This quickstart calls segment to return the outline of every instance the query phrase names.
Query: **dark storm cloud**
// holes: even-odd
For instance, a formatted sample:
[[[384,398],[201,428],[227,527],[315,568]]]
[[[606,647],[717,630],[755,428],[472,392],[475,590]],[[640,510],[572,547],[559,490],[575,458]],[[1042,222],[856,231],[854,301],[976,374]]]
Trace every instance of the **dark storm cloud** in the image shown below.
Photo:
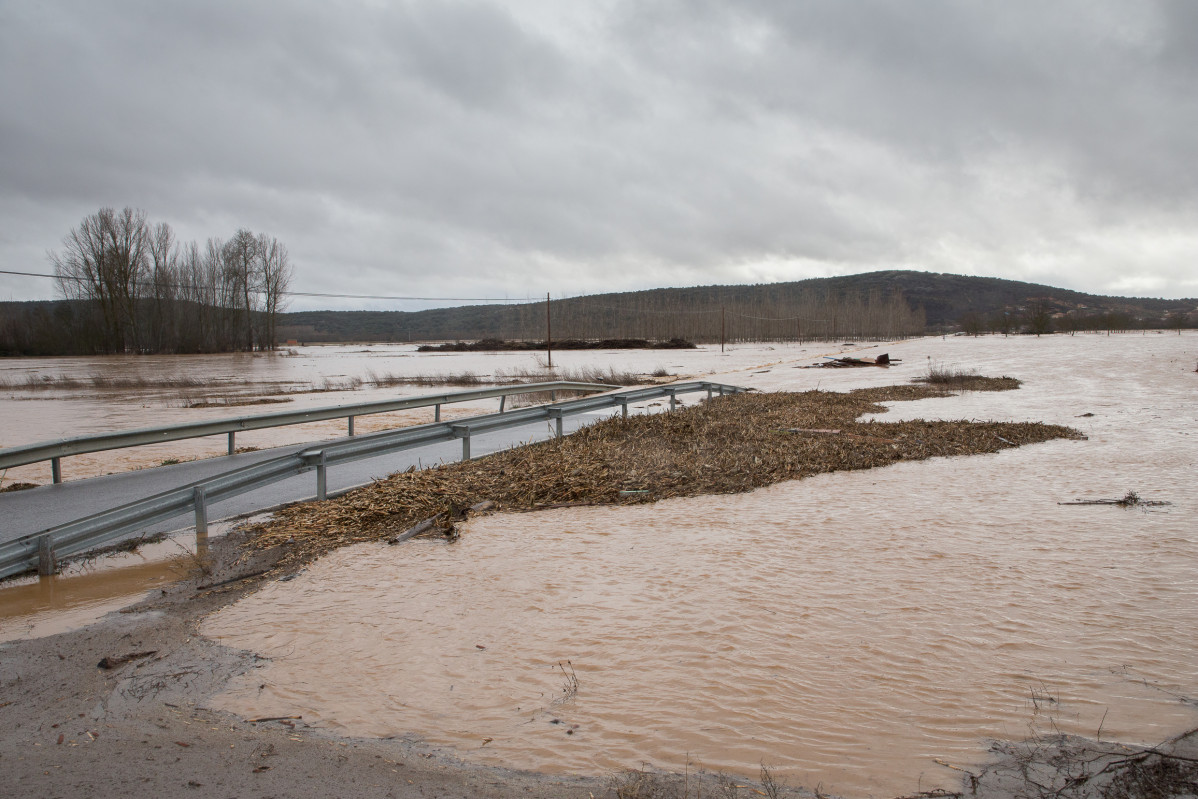
[[[354,293],[519,296],[700,283],[774,280],[897,267],[998,275],[1122,293],[1198,294],[1195,151],[1198,16],[1189,2],[767,2],[448,2],[276,3],[0,2],[0,268],[39,271],[65,231],[101,205],[135,205],[172,224],[185,239],[229,234],[242,225],[287,241],[297,268],[296,288]],[[0,278],[0,294],[47,296],[43,285]]]

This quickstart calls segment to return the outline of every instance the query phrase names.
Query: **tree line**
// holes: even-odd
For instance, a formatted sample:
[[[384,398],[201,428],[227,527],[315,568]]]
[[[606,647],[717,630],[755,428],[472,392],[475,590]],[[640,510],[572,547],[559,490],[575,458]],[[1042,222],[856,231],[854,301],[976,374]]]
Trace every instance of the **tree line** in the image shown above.
[[[144,211],[127,207],[120,210],[105,207],[87,217],[64,237],[62,250],[49,253],[60,295],[69,301],[50,319],[28,319],[31,335],[51,324],[57,333],[58,351],[76,354],[107,353],[173,353],[247,351],[277,346],[277,323],[293,273],[286,246],[273,237],[240,228],[230,239],[210,238],[203,244],[178,241],[168,222],[150,223]]]
[[[510,341],[544,341],[548,333],[554,340],[644,339],[654,341],[681,339],[699,343],[770,341],[854,340],[901,337],[922,334],[926,323],[922,309],[910,307],[901,292],[818,290],[799,283],[778,285],[675,288],[489,306],[465,306],[414,312],[301,312],[284,315],[281,336],[300,341],[427,341],[500,339]]]
[[[1177,331],[1198,326],[1198,313],[1188,313],[1179,309],[1156,313],[1143,312],[1137,313],[1122,309],[1059,309],[1050,302],[1034,299],[1024,306],[996,311],[988,315],[971,311],[961,317],[956,328],[974,337],[987,333],[1011,334],[1088,333],[1116,333],[1134,330],[1168,329]]]

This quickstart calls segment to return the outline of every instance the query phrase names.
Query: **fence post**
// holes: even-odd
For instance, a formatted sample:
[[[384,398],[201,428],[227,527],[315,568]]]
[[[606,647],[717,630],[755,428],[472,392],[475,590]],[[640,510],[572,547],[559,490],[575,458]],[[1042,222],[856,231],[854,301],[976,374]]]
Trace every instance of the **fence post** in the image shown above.
[[[54,457],[51,459],[52,479],[53,484],[58,484],[62,482],[60,459],[59,457]]]
[[[327,471],[326,454],[325,450],[321,450],[319,454],[319,460],[316,467],[317,477],[317,500],[325,501],[327,494]]]
[[[193,496],[195,515],[195,530],[198,535],[207,534],[208,528],[205,491],[203,487],[196,486]]]
[[[230,456],[235,454],[235,432],[231,430],[228,434],[227,453]]]
[[[57,565],[53,542],[49,535],[43,535],[38,540],[38,572],[39,576],[49,576],[55,574],[57,570]]]
[[[351,414],[348,418],[348,434],[351,438],[355,435],[354,426],[354,421],[355,417]]]

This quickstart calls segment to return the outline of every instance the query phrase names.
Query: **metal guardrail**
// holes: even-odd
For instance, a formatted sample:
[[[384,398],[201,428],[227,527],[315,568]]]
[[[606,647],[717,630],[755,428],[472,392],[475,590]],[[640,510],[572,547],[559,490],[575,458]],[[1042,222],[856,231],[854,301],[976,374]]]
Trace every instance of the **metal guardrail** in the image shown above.
[[[435,406],[435,421],[440,422],[440,405],[499,397],[502,414],[506,397],[515,394],[564,391],[601,392],[620,388],[615,385],[566,381],[550,381],[404,398],[321,408],[270,413],[89,435],[0,449],[0,470],[50,460],[53,483],[62,483],[60,458],[69,456],[220,434],[228,434],[228,455],[235,453],[235,436],[237,432],[340,418],[348,418],[348,436],[354,436],[354,419],[358,416],[431,406]]]
[[[627,416],[628,405],[668,396],[672,412],[678,394],[706,391],[708,398],[747,391],[742,387],[699,381],[638,389],[452,421],[402,428],[333,442],[230,471],[109,510],[0,544],[0,579],[35,569],[44,574],[53,573],[56,558],[74,555],[109,544],[156,523],[194,510],[197,534],[207,531],[207,506],[296,475],[316,470],[316,499],[326,499],[327,469],[332,465],[438,442],[462,439],[463,459],[470,459],[470,441],[473,434],[541,421],[555,421],[555,436],[563,435],[563,417],[616,406]]]

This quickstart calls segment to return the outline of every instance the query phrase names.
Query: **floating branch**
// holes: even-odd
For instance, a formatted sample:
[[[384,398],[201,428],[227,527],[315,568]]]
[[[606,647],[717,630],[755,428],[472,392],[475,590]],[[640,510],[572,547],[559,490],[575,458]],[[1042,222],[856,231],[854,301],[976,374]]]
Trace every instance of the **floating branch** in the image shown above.
[[[1058,505],[1110,505],[1124,507],[1158,507],[1172,505],[1169,501],[1147,500],[1143,499],[1134,491],[1129,491],[1122,499],[1106,499],[1078,500],[1070,502],[1059,502]]]

